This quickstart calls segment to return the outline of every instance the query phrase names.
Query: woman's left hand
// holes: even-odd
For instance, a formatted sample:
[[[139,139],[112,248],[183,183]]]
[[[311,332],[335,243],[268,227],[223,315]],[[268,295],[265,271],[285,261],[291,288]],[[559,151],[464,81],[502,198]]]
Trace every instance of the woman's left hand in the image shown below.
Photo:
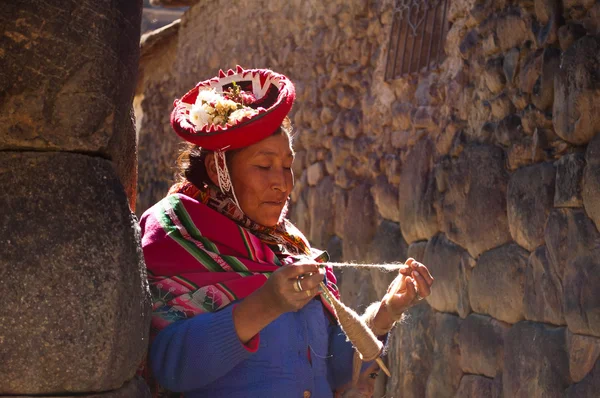
[[[403,312],[420,300],[427,297],[431,294],[431,289],[434,279],[426,266],[418,262],[410,257],[399,271],[399,275],[389,286],[386,294],[380,304],[379,309],[372,321],[376,330],[383,331],[389,330],[397,320],[399,320]]]
[[[388,309],[394,318],[399,318],[402,313],[413,305],[419,300],[426,298],[431,294],[431,287],[434,280],[426,266],[418,262],[410,257],[405,263],[403,268],[400,269],[398,277],[392,282],[388,288],[388,292],[384,298],[387,302]],[[398,290],[392,293],[391,289]]]

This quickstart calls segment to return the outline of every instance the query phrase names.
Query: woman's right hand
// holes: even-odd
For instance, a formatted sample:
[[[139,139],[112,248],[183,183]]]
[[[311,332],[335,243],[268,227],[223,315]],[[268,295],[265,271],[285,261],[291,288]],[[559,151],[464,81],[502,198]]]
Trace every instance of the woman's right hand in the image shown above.
[[[272,274],[264,285],[242,300],[233,310],[233,320],[235,329],[241,342],[245,344],[265,327],[284,313],[292,311],[298,311],[319,293],[317,287],[324,277],[325,271],[316,264],[299,262],[294,264],[281,267]],[[303,277],[300,283],[303,291],[296,291],[298,277]]]
[[[300,310],[313,298],[319,294],[318,286],[324,280],[325,270],[314,263],[299,262],[294,264],[284,266],[280,268],[271,275],[265,285],[261,288],[272,305],[278,308],[281,313]],[[300,285],[303,291],[298,291],[299,285]]]

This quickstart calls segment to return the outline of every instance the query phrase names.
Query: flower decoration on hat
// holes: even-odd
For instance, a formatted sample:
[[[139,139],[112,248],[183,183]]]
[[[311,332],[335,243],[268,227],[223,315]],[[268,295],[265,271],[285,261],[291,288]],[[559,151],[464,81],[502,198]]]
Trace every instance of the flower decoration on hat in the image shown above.
[[[273,134],[279,127],[291,109],[295,96],[294,86],[287,77],[267,69],[254,69],[246,70],[237,65],[236,70],[220,71],[217,77],[198,83],[195,87],[174,103],[174,109],[171,115],[171,124],[176,133],[184,139],[208,150],[219,151],[242,148],[253,144]]]

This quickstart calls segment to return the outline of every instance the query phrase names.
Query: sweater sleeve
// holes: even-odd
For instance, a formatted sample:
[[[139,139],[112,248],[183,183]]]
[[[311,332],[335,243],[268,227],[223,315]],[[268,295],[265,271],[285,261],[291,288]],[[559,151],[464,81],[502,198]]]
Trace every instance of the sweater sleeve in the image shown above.
[[[176,322],[161,331],[152,343],[150,353],[150,363],[154,374],[159,384],[174,392],[186,392],[201,388],[224,376],[258,349],[259,334],[245,345],[241,342],[235,330],[232,312],[235,306],[231,305],[218,312],[201,314],[189,319]]]

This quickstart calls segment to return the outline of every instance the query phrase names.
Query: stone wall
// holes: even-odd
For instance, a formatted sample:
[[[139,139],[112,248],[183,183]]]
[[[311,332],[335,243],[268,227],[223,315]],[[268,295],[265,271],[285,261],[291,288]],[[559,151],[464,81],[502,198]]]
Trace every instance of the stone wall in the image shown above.
[[[316,246],[326,248],[338,260],[379,262],[404,260],[408,255],[426,263],[437,280],[431,297],[406,313],[406,319],[395,330],[387,360],[394,374],[378,391],[388,397],[513,397],[594,396],[600,386],[600,173],[600,126],[593,114],[600,100],[600,4],[586,0],[451,0],[447,16],[451,24],[445,43],[447,57],[437,71],[390,81],[383,80],[394,5],[393,0],[301,1],[278,2],[241,0],[234,3],[199,1],[184,14],[177,38],[170,45],[177,58],[156,54],[170,69],[160,76],[161,83],[143,87],[141,142],[145,135],[170,134],[166,122],[171,106],[162,106],[201,80],[231,66],[268,67],[286,74],[296,83],[298,98],[291,115],[297,134],[296,188],[293,192],[291,218]],[[360,310],[384,292],[391,275],[348,269],[340,274],[343,300]],[[156,202],[165,191],[172,174],[163,168],[157,172],[141,162],[148,174],[148,186],[161,186],[161,194],[140,190],[140,202]],[[160,152],[161,161],[174,162],[174,152]],[[166,136],[150,145],[164,145]]]
[[[138,45],[142,2],[28,0],[4,2],[0,16],[0,134],[0,293],[3,297],[0,312],[0,396],[141,398],[150,396],[145,383],[134,377],[147,349],[151,307],[137,221],[131,210],[135,207],[137,170],[136,140],[131,108],[139,55]]]

